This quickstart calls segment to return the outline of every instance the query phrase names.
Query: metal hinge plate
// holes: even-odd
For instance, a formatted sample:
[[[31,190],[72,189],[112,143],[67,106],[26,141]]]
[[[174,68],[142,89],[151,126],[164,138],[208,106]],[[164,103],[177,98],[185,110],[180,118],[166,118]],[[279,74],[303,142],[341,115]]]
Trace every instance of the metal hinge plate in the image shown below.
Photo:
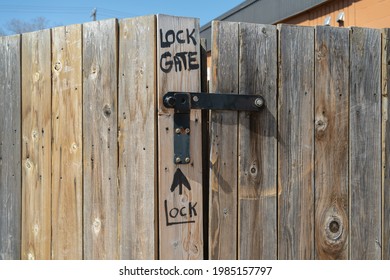
[[[222,110],[245,111],[258,112],[264,104],[264,100],[261,96],[257,95],[225,94],[220,93],[215,94],[180,92],[167,92],[163,98],[163,103],[165,107],[174,109],[174,162],[177,164],[187,164],[191,162],[190,151],[190,135],[191,131],[190,124],[190,113],[191,109],[210,110]]]

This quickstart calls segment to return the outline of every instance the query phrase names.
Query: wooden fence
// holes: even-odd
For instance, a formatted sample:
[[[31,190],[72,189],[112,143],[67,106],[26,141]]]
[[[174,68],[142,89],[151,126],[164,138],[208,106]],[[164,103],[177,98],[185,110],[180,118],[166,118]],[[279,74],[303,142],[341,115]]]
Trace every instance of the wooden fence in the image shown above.
[[[207,114],[198,110],[191,110],[190,164],[175,164],[173,158],[173,110],[163,107],[162,96],[168,91],[199,92],[202,88],[203,59],[198,20],[159,15],[120,20],[107,20],[0,38],[0,259],[363,259],[390,259],[390,150],[388,99],[390,68],[389,30],[350,28],[280,26],[219,22],[213,23],[211,92],[261,94],[267,104],[260,113],[213,111]]]

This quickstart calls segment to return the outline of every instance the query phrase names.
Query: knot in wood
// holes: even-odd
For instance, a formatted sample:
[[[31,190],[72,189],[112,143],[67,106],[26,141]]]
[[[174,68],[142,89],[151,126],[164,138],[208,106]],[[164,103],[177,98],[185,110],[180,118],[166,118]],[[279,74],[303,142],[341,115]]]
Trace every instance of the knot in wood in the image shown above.
[[[112,112],[110,107],[107,103],[103,108],[103,113],[106,118],[110,117],[110,116]]]
[[[322,136],[325,132],[328,126],[328,121],[326,117],[324,116],[319,116],[315,122],[315,130],[317,134],[317,136]]]
[[[333,241],[336,241],[340,239],[343,233],[343,224],[340,218],[336,216],[332,216],[327,222],[326,225],[325,230],[327,238],[328,238]]]
[[[100,219],[96,218],[93,223],[93,230],[96,235],[98,235],[101,229],[101,223]]]
[[[55,63],[54,66],[54,70],[58,72],[61,71],[62,67],[62,65],[60,61],[59,61]]]

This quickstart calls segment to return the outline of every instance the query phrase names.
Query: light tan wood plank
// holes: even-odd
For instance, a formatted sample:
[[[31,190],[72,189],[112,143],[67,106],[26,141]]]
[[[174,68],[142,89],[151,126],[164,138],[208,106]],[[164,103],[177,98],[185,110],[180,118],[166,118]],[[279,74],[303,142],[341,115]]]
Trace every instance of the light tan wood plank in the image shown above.
[[[277,141],[277,31],[276,26],[240,23],[239,28],[240,51],[239,76],[239,94],[255,94],[263,96],[265,100],[265,105],[260,112],[253,113],[239,112],[239,168],[238,172],[239,214],[239,259],[277,259],[277,253]]]
[[[238,112],[210,111],[210,179],[209,232],[209,259],[237,259],[237,224],[238,220],[237,208],[238,204],[237,189],[238,139],[237,141],[238,129]],[[230,93],[238,93],[238,65],[239,61],[238,28],[238,23],[222,22],[214,21],[212,28],[212,71],[211,92]]]
[[[279,76],[278,127],[279,133],[278,144],[278,259],[314,259],[314,159],[314,79],[314,28],[280,25],[279,30]]]
[[[382,236],[381,231],[381,201],[382,197],[381,182],[382,173],[381,168],[381,81],[381,30],[358,28],[352,28],[351,35],[350,64],[351,73],[350,88],[350,145],[349,149],[350,157],[350,251],[350,259],[380,259],[382,254],[381,247]]]
[[[117,33],[117,23],[115,19],[91,22],[83,25],[83,137],[84,197],[83,213],[84,231],[84,259],[118,259],[118,248],[118,197],[117,174],[118,155],[117,144]]]
[[[159,198],[159,250],[161,259],[203,259],[203,253],[202,168],[202,151],[201,146],[202,140],[201,128],[202,121],[200,110],[191,110],[190,152],[191,156],[190,164],[175,164],[173,149],[173,109],[166,109],[162,103],[162,96],[169,91],[177,91],[200,92],[200,53],[199,20],[195,19],[157,15],[157,72],[158,94],[158,150],[159,172],[158,180]],[[189,182],[191,190],[184,187],[181,196],[178,187],[170,191],[174,176],[179,168]]]
[[[120,259],[156,259],[157,244],[156,240],[157,232],[155,227],[157,223],[155,212],[156,205],[155,200],[157,189],[157,164],[156,111],[156,79],[155,75],[156,67],[156,32],[155,27],[156,21],[155,16],[147,16],[138,18],[122,20],[119,24],[120,29],[119,38],[119,94],[118,115],[119,137],[119,166],[120,230]]]
[[[349,102],[349,29],[325,27],[316,27],[315,55],[315,145],[315,184],[316,188],[315,197],[315,224],[316,259],[348,259],[349,214],[348,185],[348,152]]]
[[[22,35],[22,208],[22,259],[51,259],[51,253],[51,30],[44,30]]]
[[[21,258],[21,211],[22,207],[21,194],[21,116],[21,55],[21,38],[19,34],[14,36],[0,37],[0,260],[16,260]]]
[[[52,155],[52,259],[82,259],[82,165],[82,34],[81,25],[72,25],[72,26],[53,28],[52,33],[52,125],[53,130]]]
[[[383,225],[382,226],[382,258],[386,260],[390,260],[390,134],[389,136],[390,128],[389,114],[390,68],[390,29],[384,29],[382,32],[382,158],[383,176],[382,181],[383,195],[382,199],[383,203],[382,220]]]

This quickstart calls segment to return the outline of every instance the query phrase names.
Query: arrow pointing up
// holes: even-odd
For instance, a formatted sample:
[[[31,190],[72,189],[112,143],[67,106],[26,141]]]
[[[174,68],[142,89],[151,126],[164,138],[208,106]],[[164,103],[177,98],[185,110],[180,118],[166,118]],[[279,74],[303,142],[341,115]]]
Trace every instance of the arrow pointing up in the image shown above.
[[[187,179],[180,169],[178,168],[175,173],[174,176],[172,184],[170,189],[172,193],[173,192],[174,192],[177,187],[179,187],[179,194],[182,195],[183,188],[183,184],[188,190],[191,190],[191,187]]]

